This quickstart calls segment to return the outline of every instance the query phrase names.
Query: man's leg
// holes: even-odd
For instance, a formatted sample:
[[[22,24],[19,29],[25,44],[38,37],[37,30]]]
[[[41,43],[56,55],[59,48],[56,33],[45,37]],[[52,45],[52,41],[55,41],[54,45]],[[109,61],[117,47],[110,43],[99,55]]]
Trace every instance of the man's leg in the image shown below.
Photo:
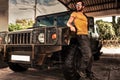
[[[94,72],[92,70],[93,63],[94,59],[93,61],[93,55],[91,59],[91,60],[86,70],[87,76],[90,80],[100,80],[100,79],[96,77]]]
[[[78,71],[80,76],[81,76],[81,79],[79,80],[90,80],[88,79],[87,79],[87,75],[86,70],[90,62],[92,55],[90,45],[88,36],[85,35],[81,36],[83,35],[79,36],[78,35],[78,39],[79,47],[78,47],[81,52],[80,54],[82,54],[81,60],[79,64],[80,64]]]

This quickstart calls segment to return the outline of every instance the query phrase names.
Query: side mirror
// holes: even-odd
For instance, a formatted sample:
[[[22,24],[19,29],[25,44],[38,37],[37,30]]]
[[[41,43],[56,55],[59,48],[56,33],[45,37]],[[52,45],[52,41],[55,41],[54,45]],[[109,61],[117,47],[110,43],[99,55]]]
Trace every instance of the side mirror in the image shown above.
[[[94,27],[94,18],[92,17],[87,17],[88,19],[88,27]]]

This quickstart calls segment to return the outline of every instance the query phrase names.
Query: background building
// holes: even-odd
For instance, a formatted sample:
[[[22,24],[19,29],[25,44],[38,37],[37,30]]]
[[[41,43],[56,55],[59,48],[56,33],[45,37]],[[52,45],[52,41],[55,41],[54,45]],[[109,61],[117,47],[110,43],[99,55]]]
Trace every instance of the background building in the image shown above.
[[[13,23],[17,20],[15,19],[33,19],[33,21],[35,17],[40,15],[44,15],[47,14],[60,12],[65,11],[67,10],[65,6],[62,5],[59,1],[55,0],[9,0],[9,23]]]
[[[8,30],[8,0],[0,0],[0,31],[4,31]]]
[[[63,0],[61,0],[57,1],[59,0],[0,0],[0,31],[6,31],[8,28],[8,24],[11,23],[15,23],[16,19],[32,19],[34,20],[36,16],[41,15],[43,15],[53,13],[65,11],[67,10],[65,6],[62,5],[59,1],[63,1],[66,3],[72,0],[66,0],[66,2]],[[119,15],[120,11],[120,7],[119,5],[120,1],[116,0],[94,0],[96,1],[92,0],[84,0],[86,5],[86,11],[88,16],[92,16],[96,18],[100,18],[101,17],[105,18],[107,16],[109,17]],[[107,20],[109,20],[108,18]]]

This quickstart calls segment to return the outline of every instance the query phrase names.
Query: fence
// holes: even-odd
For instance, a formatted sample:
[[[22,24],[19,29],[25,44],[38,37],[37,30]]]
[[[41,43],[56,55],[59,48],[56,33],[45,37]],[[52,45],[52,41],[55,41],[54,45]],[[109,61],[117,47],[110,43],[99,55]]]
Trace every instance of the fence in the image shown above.
[[[101,41],[103,45],[103,47],[120,47],[120,39],[117,37],[113,37],[109,40],[101,40]]]

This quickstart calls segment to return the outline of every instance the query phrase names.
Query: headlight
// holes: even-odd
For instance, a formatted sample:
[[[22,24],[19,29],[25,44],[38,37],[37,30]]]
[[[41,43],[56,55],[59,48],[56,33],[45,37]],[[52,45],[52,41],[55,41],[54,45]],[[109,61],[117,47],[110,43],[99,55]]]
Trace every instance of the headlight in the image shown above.
[[[5,37],[5,42],[8,43],[10,43],[10,37],[8,36]]]
[[[5,37],[7,36],[7,32],[0,32],[0,44],[5,44]]]
[[[44,33],[41,33],[38,35],[38,39],[40,43],[44,43],[45,41],[45,37]]]

